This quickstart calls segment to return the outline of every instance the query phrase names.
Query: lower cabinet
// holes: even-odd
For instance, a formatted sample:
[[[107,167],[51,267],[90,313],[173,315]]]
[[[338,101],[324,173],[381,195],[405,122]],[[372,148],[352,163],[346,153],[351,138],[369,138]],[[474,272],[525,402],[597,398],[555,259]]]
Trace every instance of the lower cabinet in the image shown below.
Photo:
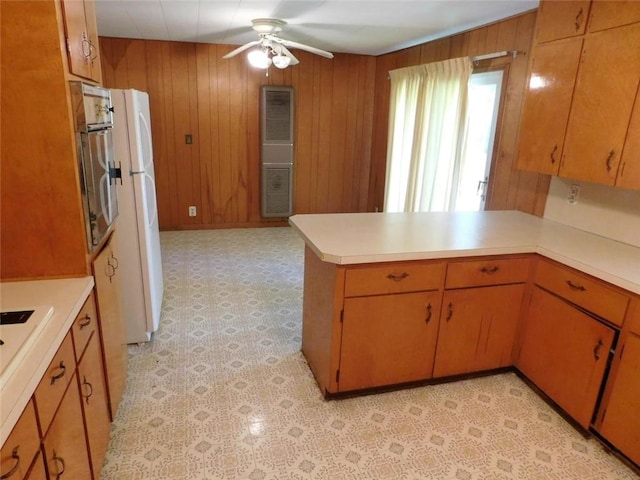
[[[40,447],[40,439],[34,406],[30,400],[11,433],[0,450],[1,457],[0,472],[2,479],[23,479],[28,478],[29,469]]]
[[[78,380],[89,449],[92,470],[95,478],[99,477],[110,437],[110,425],[109,410],[100,345],[97,332],[91,338],[85,351],[78,365]]]
[[[113,419],[118,408],[126,384],[127,350],[125,328],[121,306],[121,298],[120,275],[118,271],[119,260],[117,255],[115,237],[115,231],[108,240],[102,250],[95,258],[92,265],[95,282],[96,297],[100,321],[100,336],[103,350],[111,417]]]
[[[533,291],[523,330],[521,349],[515,366],[583,427],[588,428],[591,423],[615,334],[614,330],[560,298],[536,286]]]
[[[440,296],[439,292],[418,292],[414,293],[345,298],[344,306],[341,355],[338,383],[340,391],[349,391],[408,382],[431,378],[434,353],[437,337]]]
[[[433,377],[440,377],[481,371],[513,365],[512,354],[524,288],[524,284],[517,284],[444,291]]]
[[[617,371],[612,379],[612,388],[607,402],[600,417],[600,421],[596,428],[599,433],[634,462],[640,466],[640,336],[629,332],[619,348],[618,359],[616,359],[619,363]]]
[[[43,441],[43,445],[49,479],[67,478],[77,480],[90,479],[92,478],[86,444],[85,433],[78,389],[74,373],[70,384],[55,416],[47,434]]]

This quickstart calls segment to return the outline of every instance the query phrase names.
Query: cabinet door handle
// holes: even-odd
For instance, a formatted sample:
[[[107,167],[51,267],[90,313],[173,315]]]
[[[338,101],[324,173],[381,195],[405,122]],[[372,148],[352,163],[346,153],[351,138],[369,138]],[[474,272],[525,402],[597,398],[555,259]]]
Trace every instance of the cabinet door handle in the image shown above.
[[[18,453],[19,445],[12,450],[11,458],[15,459],[15,463],[14,465],[8,472],[4,473],[0,476],[0,480],[3,480],[8,479],[14,475],[17,472],[20,465],[20,457]]]
[[[429,323],[432,317],[432,305],[429,303],[426,308],[426,312],[427,314],[425,319],[425,323]]]
[[[398,281],[402,280],[408,277],[410,275],[406,272],[401,273],[403,274],[389,274],[388,273],[387,278],[391,280]]]
[[[53,450],[52,461],[56,463],[61,465],[61,469],[60,470],[59,468],[57,472],[50,472],[55,475],[55,479],[57,480],[64,474],[65,468],[65,463],[63,458],[57,455],[55,450]]]
[[[612,161],[615,155],[615,154],[614,150],[611,150],[606,160],[606,166],[607,172],[610,172],[611,171],[613,166]]]
[[[448,305],[448,313],[446,319],[447,322],[452,318],[454,311],[452,302],[451,301]]]
[[[572,289],[575,290],[583,292],[587,290],[586,289],[584,286],[575,284],[570,280],[566,280],[567,285]]]
[[[79,322],[79,326],[80,330],[81,330],[87,327],[91,324],[91,316],[87,314],[83,319],[83,321]]]
[[[91,383],[86,380],[86,377],[83,376],[83,380],[82,385],[85,386],[86,394],[83,395],[85,399],[86,404],[89,404],[89,400],[93,393],[93,388]]]
[[[558,146],[559,145],[555,144],[550,154],[551,163],[554,164],[555,164],[556,161],[555,154],[558,148]]]
[[[110,258],[108,261],[108,263],[115,269],[113,270],[117,270],[119,263],[117,257],[114,256],[113,252],[110,252]]]
[[[66,366],[65,366],[63,361],[59,361],[61,362],[57,368],[61,369],[60,373],[56,375],[52,375],[51,380],[51,385],[55,384],[57,380],[61,379],[65,374],[66,370]]]
[[[603,344],[603,343],[602,339],[599,339],[593,350],[594,358],[596,361],[600,360],[600,349],[602,348]]]
[[[498,271],[499,269],[499,267],[494,265],[495,266],[489,267],[484,266],[479,270],[483,273],[490,274],[492,274]]]
[[[575,18],[575,22],[574,24],[576,32],[580,30],[583,18],[583,10],[581,7],[578,13]]]

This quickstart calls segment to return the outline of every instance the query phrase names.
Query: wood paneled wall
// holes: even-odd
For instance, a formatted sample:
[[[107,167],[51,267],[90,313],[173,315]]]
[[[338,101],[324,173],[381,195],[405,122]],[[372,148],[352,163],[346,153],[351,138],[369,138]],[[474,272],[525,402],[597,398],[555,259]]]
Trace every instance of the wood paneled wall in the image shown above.
[[[378,57],[341,54],[330,60],[296,50],[300,65],[282,71],[272,68],[268,76],[248,66],[244,54],[229,60],[221,59],[233,46],[108,38],[100,38],[104,85],[111,88],[136,88],[150,93],[160,224],[161,229],[210,228],[272,224],[260,218],[259,151],[259,91],[262,84],[294,86],[296,94],[296,130],[294,204],[295,213],[358,212],[382,209],[386,163],[389,87],[388,72],[393,69],[468,55],[472,56],[504,50],[518,50],[525,53],[514,58],[494,60],[494,64],[507,63],[508,79],[504,110],[500,120],[496,162],[492,170],[487,205],[487,209],[516,209],[542,216],[550,177],[516,170],[517,138],[531,42],[536,14],[532,12],[457,35]],[[189,205],[197,206],[198,216],[188,217]],[[193,145],[185,144],[186,134],[193,135]]]
[[[551,177],[518,170],[516,166],[517,154],[517,140],[527,72],[536,16],[535,11],[466,32],[377,57],[376,76],[375,124],[372,148],[369,210],[381,209],[384,201],[384,184],[386,169],[386,157],[390,82],[388,78],[388,71],[399,68],[466,56],[474,56],[502,51],[517,50],[524,53],[514,58],[508,57],[481,63],[482,67],[504,65],[508,76],[503,111],[499,121],[495,148],[496,158],[490,176],[486,210],[515,209],[542,216]]]
[[[260,219],[259,148],[259,93],[261,84],[294,86],[296,98],[296,121],[294,207],[296,213],[347,212],[365,211],[368,204],[376,58],[367,56],[337,54],[333,61],[297,50],[300,65],[285,70],[269,69],[269,76],[248,66],[244,54],[226,61],[221,57],[234,47],[222,45],[100,38],[104,85],[110,88],[134,88],[149,92],[158,197],[160,229],[231,227],[275,223]],[[188,217],[189,205],[197,206],[198,216]],[[193,135],[193,144],[185,144],[186,134]]]

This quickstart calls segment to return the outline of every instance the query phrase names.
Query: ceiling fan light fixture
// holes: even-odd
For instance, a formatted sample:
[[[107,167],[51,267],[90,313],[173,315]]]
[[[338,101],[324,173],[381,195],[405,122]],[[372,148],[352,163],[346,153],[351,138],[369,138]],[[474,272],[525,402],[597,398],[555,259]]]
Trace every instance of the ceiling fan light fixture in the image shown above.
[[[287,56],[281,55],[276,55],[272,57],[272,61],[274,66],[280,69],[284,69],[288,67],[289,66],[291,62],[291,58]]]
[[[255,49],[248,53],[247,58],[250,64],[254,67],[262,69],[267,69],[272,64],[272,60],[264,50],[260,49]]]

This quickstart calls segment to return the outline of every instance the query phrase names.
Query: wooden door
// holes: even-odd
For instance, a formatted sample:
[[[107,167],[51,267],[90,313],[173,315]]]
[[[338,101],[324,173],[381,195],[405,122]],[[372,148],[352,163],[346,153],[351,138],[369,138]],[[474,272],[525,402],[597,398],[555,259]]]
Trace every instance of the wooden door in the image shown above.
[[[37,458],[28,474],[25,478],[25,480],[47,480],[46,472],[43,459],[41,452],[38,452]]]
[[[72,74],[87,78],[91,78],[91,65],[90,61],[91,49],[91,40],[86,29],[86,23],[84,2],[77,0],[62,0],[65,36],[66,38],[69,69]]]
[[[87,479],[91,478],[88,454],[86,444],[85,433],[78,389],[74,372],[74,376],[56,414],[43,443],[46,461],[50,478],[57,478],[58,473],[65,472],[61,478],[78,479]]]
[[[485,370],[512,365],[512,352],[524,286],[518,284],[446,291],[444,296],[434,370],[434,378]]]
[[[640,23],[628,26],[608,30],[592,35],[585,39],[564,147],[560,175],[565,177],[597,183],[613,185],[616,179],[622,151],[640,78],[640,55],[637,47],[640,43]]]
[[[563,42],[559,42],[541,45],[534,50],[531,73],[527,89],[519,137],[518,167],[524,169],[546,174],[558,174],[575,83],[583,40],[578,38]]]
[[[599,431],[602,435],[634,462],[640,465],[640,337],[629,333],[625,342],[619,349],[623,349],[621,355],[620,364],[614,380],[614,384]]]
[[[621,161],[616,182],[616,186],[633,189],[640,189],[640,89],[637,93],[624,147],[622,153]]]
[[[96,256],[92,264],[95,281],[96,298],[100,323],[100,332],[107,382],[108,392],[112,421],[116,413],[126,383],[127,351],[124,320],[122,315],[120,277],[118,270],[118,258],[115,249],[115,231],[109,239],[100,254]]]
[[[94,334],[91,338],[84,354],[78,366],[78,379],[88,441],[90,457],[94,478],[99,478],[110,437],[110,425],[109,406],[103,368],[102,357],[98,335]]]
[[[99,49],[99,42],[95,6],[94,0],[84,0],[84,6],[87,36],[88,36],[90,44],[89,57],[88,61],[90,68],[90,78],[98,83],[102,83],[102,76]]]
[[[584,34],[589,12],[590,0],[545,0],[541,2],[538,12],[536,39],[537,42],[545,42]]]
[[[415,381],[430,378],[432,370],[437,336],[440,296],[439,292],[419,292],[413,293],[352,298],[345,299],[338,390],[342,392]]]
[[[607,362],[608,355],[614,336],[613,330],[557,297],[535,286],[525,321],[522,345],[516,366],[523,373],[582,426],[587,429],[591,421]]]
[[[591,7],[591,11],[589,17],[588,32],[594,32],[638,22],[640,22],[640,2],[637,0],[628,0],[624,1],[620,0],[613,1],[609,0],[594,0]]]

